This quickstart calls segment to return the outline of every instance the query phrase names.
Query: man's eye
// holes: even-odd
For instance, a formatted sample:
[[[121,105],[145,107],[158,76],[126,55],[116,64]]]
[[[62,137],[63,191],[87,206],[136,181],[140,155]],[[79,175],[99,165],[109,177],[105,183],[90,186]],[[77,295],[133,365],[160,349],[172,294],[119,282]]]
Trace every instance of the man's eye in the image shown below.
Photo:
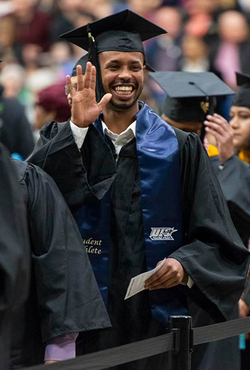
[[[250,118],[248,114],[239,114],[239,117],[243,119],[249,119]]]

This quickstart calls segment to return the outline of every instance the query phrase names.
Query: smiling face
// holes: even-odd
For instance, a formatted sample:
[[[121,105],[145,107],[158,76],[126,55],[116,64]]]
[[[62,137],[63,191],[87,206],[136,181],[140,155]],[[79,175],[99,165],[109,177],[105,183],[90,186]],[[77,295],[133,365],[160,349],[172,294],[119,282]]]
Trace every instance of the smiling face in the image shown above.
[[[236,149],[241,150],[250,150],[250,109],[246,107],[234,106],[232,106],[230,112],[230,126],[232,127],[234,135],[233,139],[233,143]]]
[[[144,78],[144,58],[142,53],[138,52],[126,52],[106,51],[99,54],[99,60],[102,78],[103,87],[105,93],[112,93],[112,98],[109,105],[113,110],[118,111],[133,109],[138,110],[138,99],[142,91]]]

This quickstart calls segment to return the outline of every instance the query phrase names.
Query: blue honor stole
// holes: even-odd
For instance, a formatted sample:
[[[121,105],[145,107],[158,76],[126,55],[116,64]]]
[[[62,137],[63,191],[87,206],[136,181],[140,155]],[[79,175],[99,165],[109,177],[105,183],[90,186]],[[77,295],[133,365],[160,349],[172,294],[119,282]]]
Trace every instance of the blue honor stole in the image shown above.
[[[83,239],[83,243],[91,263],[96,280],[106,307],[108,302],[109,271],[109,247],[111,242],[110,235],[110,223],[111,201],[111,189],[109,188],[101,200],[97,199],[97,198],[84,206],[73,214],[78,226],[80,232]],[[106,142],[108,144],[106,137],[103,132],[101,123],[98,118],[94,123],[96,129]]]
[[[110,230],[110,229],[110,189],[101,200],[96,199],[73,214],[74,216],[83,239],[83,243],[91,263],[93,270],[96,279],[105,304],[107,307],[108,297],[109,261]]]
[[[173,128],[152,111],[150,107],[145,104],[137,114],[136,135],[136,143],[140,174],[141,198],[146,254],[147,271],[153,269],[159,261],[167,257],[182,245],[182,223],[181,198],[180,162],[178,142]],[[74,215],[83,239],[99,287],[106,305],[108,296],[109,266],[110,224],[111,190],[109,190],[101,200],[97,199],[79,210]],[[171,314],[187,314],[187,308],[186,299],[180,291],[176,288],[158,290],[149,292],[151,309],[153,317],[164,324],[168,324],[168,319]],[[105,140],[105,136],[98,118],[94,125]]]
[[[179,147],[177,138],[174,129],[156,114],[145,104],[144,108],[139,111],[137,115],[136,134],[136,140],[138,161],[140,174],[141,197],[146,254],[147,271],[156,267],[157,263],[170,255],[182,245],[182,234],[181,177]],[[183,294],[177,287],[166,289],[162,289],[149,292],[150,298],[151,311],[154,318],[167,325],[170,315],[184,315],[188,314],[186,297]]]

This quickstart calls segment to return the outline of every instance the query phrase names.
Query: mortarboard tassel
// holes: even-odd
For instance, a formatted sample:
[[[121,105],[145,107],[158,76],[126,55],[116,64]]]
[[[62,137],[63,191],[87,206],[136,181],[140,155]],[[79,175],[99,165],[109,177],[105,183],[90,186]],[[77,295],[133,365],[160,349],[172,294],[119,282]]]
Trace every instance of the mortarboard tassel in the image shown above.
[[[208,97],[210,96],[206,96],[206,99],[200,103],[200,106],[205,115],[211,114],[212,116],[213,112],[212,109],[211,98]],[[203,143],[205,136],[205,127],[206,126],[202,125],[200,136],[200,139]],[[206,95],[206,92],[199,86],[195,82],[191,81],[188,83],[191,85],[195,85],[200,91]],[[215,99],[214,97],[213,101]],[[205,117],[204,118],[205,120]]]
[[[89,60],[96,68],[96,101],[99,103],[104,94],[102,82],[100,67],[98,57],[95,40],[91,33],[90,25],[88,23],[87,28],[88,37],[89,45],[89,51],[88,49],[89,56]]]

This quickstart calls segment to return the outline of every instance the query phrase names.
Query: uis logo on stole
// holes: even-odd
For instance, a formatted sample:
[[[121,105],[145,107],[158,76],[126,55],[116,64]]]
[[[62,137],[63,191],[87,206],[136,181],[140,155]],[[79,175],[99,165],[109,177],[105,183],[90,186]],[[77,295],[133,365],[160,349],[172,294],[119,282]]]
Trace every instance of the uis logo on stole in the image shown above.
[[[102,240],[93,239],[92,237],[91,237],[87,239],[83,239],[83,243],[85,246],[87,254],[88,253],[95,254],[99,254],[99,256],[102,252],[101,245],[102,247]]]
[[[149,236],[151,240],[170,240],[168,241],[174,240],[173,236],[172,235],[174,232],[179,231],[173,227],[151,227],[151,232]]]

